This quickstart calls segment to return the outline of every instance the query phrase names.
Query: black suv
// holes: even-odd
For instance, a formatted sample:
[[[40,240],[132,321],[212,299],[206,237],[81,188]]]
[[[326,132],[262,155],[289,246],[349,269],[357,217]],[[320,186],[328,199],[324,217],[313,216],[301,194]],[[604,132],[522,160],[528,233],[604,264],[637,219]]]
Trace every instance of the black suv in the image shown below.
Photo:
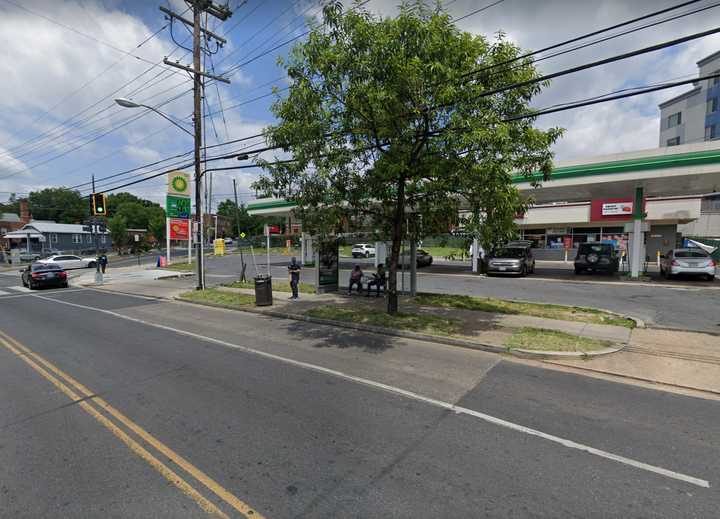
[[[589,243],[583,243],[579,245],[577,255],[574,261],[574,268],[576,275],[586,271],[616,273],[619,268],[619,260],[615,250],[611,244]]]

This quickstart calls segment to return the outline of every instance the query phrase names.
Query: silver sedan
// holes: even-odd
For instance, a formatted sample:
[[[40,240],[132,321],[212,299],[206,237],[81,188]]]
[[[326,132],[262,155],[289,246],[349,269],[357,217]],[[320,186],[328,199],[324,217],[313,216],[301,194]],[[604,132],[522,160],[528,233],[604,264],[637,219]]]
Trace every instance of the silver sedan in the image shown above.
[[[703,250],[695,248],[686,248],[684,249],[675,249],[670,251],[665,255],[661,256],[660,270],[662,275],[669,279],[670,277],[681,274],[698,276],[702,276],[709,280],[714,280],[716,271],[716,264],[709,254]]]

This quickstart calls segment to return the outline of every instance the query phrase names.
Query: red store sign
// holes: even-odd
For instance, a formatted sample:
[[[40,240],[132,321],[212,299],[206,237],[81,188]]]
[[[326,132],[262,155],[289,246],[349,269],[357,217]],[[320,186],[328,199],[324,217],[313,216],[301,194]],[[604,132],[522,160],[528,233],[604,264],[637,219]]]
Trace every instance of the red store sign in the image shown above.
[[[591,221],[596,221],[631,220],[633,216],[634,202],[633,198],[614,198],[612,199],[600,199],[591,201]]]

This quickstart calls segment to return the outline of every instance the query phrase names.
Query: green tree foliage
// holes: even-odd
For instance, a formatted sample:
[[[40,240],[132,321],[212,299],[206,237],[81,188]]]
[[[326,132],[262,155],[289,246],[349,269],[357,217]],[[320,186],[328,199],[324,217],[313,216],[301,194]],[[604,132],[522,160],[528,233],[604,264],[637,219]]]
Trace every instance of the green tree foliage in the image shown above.
[[[163,230],[164,224],[165,212],[163,208],[151,201],[143,199],[129,193],[123,192],[115,194],[108,195],[108,213],[110,217],[121,215],[125,218],[128,228],[146,229],[150,230],[150,222],[153,220],[163,219]]]
[[[218,205],[217,213],[232,220],[232,226],[231,235],[236,236],[238,227],[238,220],[241,232],[245,232],[247,236],[256,236],[262,234],[265,224],[272,225],[284,225],[283,217],[263,217],[250,215],[242,203],[236,213],[236,205],[234,201],[227,199]]]
[[[0,213],[11,213],[19,215],[20,211],[20,201],[17,197],[15,193],[11,193],[8,199],[5,203],[0,202]]]
[[[127,231],[128,227],[126,218],[121,215],[116,215],[111,217],[108,223],[108,229],[110,233],[113,244],[116,250],[121,250],[128,245],[128,233]]]
[[[411,233],[419,237],[447,229],[461,206],[470,206],[474,215],[471,222],[487,245],[510,232],[515,214],[525,206],[511,180],[513,171],[528,175],[534,171],[551,172],[551,145],[562,132],[558,129],[543,131],[533,128],[532,119],[507,120],[530,111],[530,101],[544,86],[538,83],[487,95],[489,91],[539,77],[530,59],[519,59],[511,65],[496,65],[519,56],[522,51],[500,33],[492,40],[460,31],[441,7],[429,8],[420,1],[402,4],[396,18],[378,18],[358,6],[344,13],[340,1],[325,6],[322,24],[313,28],[306,42],[297,45],[284,63],[291,82],[288,95],[272,106],[279,123],[266,129],[269,143],[291,153],[293,160],[280,162],[260,161],[268,173],[254,185],[267,195],[283,197],[298,204],[298,213],[306,228],[321,235],[338,232],[342,221],[377,230],[392,241],[389,265],[388,312],[397,312],[397,270],[401,241]]]
[[[150,217],[148,221],[148,232],[152,235],[159,244],[165,239],[166,227],[166,221],[164,215],[157,214]]]
[[[39,220],[51,220],[61,223],[66,223],[73,224],[82,223],[89,213],[89,199],[82,197],[79,192],[65,188],[47,188],[39,191],[31,192],[28,198],[30,211],[34,219]]]

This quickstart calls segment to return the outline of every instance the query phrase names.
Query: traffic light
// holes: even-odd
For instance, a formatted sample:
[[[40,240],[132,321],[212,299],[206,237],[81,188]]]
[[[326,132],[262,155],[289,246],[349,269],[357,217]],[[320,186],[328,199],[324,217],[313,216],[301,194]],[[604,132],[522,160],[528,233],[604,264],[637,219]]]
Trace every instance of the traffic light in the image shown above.
[[[106,195],[103,193],[93,193],[91,196],[91,202],[92,214],[96,216],[104,216],[107,214],[106,199]]]

